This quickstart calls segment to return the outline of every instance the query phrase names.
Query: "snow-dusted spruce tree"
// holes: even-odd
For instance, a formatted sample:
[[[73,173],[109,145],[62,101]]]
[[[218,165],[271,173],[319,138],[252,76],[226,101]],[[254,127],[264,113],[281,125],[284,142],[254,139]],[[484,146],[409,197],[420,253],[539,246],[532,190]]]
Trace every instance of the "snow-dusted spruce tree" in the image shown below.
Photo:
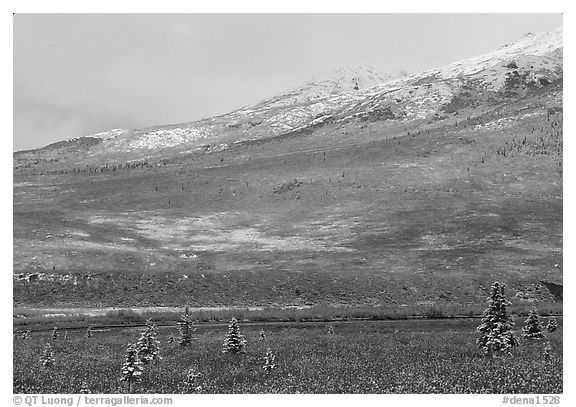
[[[81,394],[89,394],[91,393],[90,388],[86,379],[84,379],[81,384],[79,392]]]
[[[554,316],[551,316],[548,321],[547,325],[546,326],[546,331],[550,333],[551,333],[557,330],[558,327],[556,319]]]
[[[476,328],[480,335],[477,341],[478,347],[486,354],[492,356],[502,353],[509,353],[512,347],[518,346],[519,342],[512,330],[514,325],[507,313],[506,307],[511,304],[507,300],[505,294],[505,285],[495,282],[491,287],[488,302],[488,306],[482,316],[481,324]]]
[[[522,330],[524,338],[529,339],[539,339],[544,337],[544,333],[542,331],[542,327],[540,321],[540,317],[538,314],[537,310],[534,308],[530,310],[529,315],[525,322],[524,326]]]
[[[40,359],[41,362],[44,367],[49,368],[53,366],[55,359],[54,361],[53,352],[50,343],[47,343],[43,351],[42,355]]]
[[[551,358],[551,353],[552,349],[550,344],[551,343],[547,341],[545,347],[543,351],[543,359],[547,361],[549,361]]]
[[[124,362],[121,369],[121,376],[120,381],[126,382],[130,384],[134,383],[139,380],[143,372],[143,364],[139,359],[137,349],[133,344],[129,344],[126,351],[125,356]]]
[[[52,340],[57,340],[58,338],[58,328],[56,327],[54,327],[52,331],[52,335],[51,336]]]
[[[159,357],[160,343],[157,338],[157,334],[156,327],[149,318],[146,322],[146,329],[141,335],[136,345],[136,348],[140,361],[145,365],[155,360],[161,360],[160,355]]]
[[[223,344],[223,353],[231,353],[235,354],[241,352],[245,352],[246,341],[244,337],[240,332],[239,326],[237,320],[233,317],[230,322],[228,331],[225,342]]]
[[[178,328],[179,336],[178,343],[183,346],[187,345],[191,342],[192,338],[192,333],[197,329],[193,326],[194,322],[188,312],[188,307],[186,307],[185,312],[181,317],[178,323]]]
[[[274,362],[275,362],[276,356],[272,351],[270,348],[268,348],[264,357],[264,364],[263,368],[267,374],[270,374],[275,367],[276,366]]]
[[[203,389],[201,385],[199,385],[199,379],[202,375],[198,370],[196,366],[193,366],[189,368],[189,369],[184,380],[184,384],[189,391],[192,391],[199,392]]]

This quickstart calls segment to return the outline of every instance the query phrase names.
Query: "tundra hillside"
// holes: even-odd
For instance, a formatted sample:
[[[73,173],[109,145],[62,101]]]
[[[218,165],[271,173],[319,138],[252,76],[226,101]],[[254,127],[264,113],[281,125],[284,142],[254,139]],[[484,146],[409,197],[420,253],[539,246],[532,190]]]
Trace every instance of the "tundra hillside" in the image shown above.
[[[528,35],[491,53],[417,74],[379,74],[367,69],[343,73],[335,78],[308,83],[287,93],[227,114],[197,122],[135,130],[118,129],[14,154],[14,241],[14,305],[26,307],[108,306],[275,307],[320,305],[430,306],[483,304],[493,281],[505,282],[514,304],[549,303],[562,300],[562,257],[563,63],[562,30]]]

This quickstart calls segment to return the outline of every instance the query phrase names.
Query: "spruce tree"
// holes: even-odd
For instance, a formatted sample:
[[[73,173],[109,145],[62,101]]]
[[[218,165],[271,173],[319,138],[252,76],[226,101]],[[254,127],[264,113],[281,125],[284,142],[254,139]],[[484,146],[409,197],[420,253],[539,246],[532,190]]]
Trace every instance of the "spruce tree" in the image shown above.
[[[180,321],[178,323],[179,340],[178,341],[181,346],[186,346],[191,342],[192,338],[192,332],[197,329],[193,326],[194,322],[191,318],[188,312],[188,307],[186,307],[185,312],[181,317]]]
[[[551,358],[551,353],[552,349],[550,343],[551,342],[546,342],[546,343],[545,347],[543,351],[543,355],[542,355],[544,360],[549,361]]]
[[[121,376],[120,380],[131,384],[138,381],[143,372],[143,367],[141,362],[138,357],[138,353],[136,348],[133,344],[129,344],[126,351],[125,356],[125,360],[121,369]]]
[[[551,316],[548,321],[547,325],[546,326],[546,331],[550,333],[551,333],[557,330],[558,327],[556,319],[554,316]]]
[[[53,366],[55,359],[54,361],[53,352],[50,343],[47,343],[43,351],[42,355],[40,359],[41,362],[44,367],[49,368]]]
[[[488,308],[483,312],[481,323],[476,330],[481,334],[477,341],[478,347],[486,354],[492,356],[505,352],[510,352],[511,348],[520,345],[512,329],[514,325],[507,313],[506,307],[511,304],[507,300],[505,294],[505,285],[495,282],[491,287],[488,302]]]
[[[233,317],[230,322],[228,332],[226,336],[226,339],[223,345],[224,348],[222,352],[225,353],[231,353],[236,354],[240,352],[245,352],[246,341],[244,337],[240,332],[239,326],[237,320]]]
[[[524,337],[528,339],[539,339],[544,337],[544,333],[542,331],[542,327],[540,322],[540,318],[535,308],[530,310],[529,315],[525,322],[524,326],[522,330]]]
[[[143,332],[136,345],[136,348],[140,361],[145,365],[155,360],[160,360],[159,351],[160,342],[158,341],[156,327],[150,319],[146,320],[147,329]]]
[[[264,364],[263,368],[267,374],[270,374],[275,367],[276,366],[274,362],[276,357],[275,355],[270,348],[268,348],[264,357]]]
[[[86,379],[82,381],[79,392],[81,394],[89,394],[91,393],[90,388]]]

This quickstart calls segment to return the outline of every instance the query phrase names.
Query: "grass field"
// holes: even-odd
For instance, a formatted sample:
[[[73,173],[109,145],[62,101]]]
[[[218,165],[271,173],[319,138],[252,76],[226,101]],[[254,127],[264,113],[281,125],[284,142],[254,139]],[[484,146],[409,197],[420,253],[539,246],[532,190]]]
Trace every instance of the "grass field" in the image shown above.
[[[546,337],[552,349],[550,359],[543,358],[545,340],[526,341],[510,355],[493,359],[483,356],[475,345],[477,320],[403,321],[307,324],[239,325],[248,342],[245,354],[232,355],[221,353],[227,329],[226,324],[219,327],[199,325],[192,345],[183,347],[167,339],[177,334],[175,328],[159,328],[162,360],[147,367],[140,382],[131,388],[118,380],[127,343],[136,342],[142,329],[95,332],[90,340],[86,338],[83,331],[68,333],[65,340],[61,331],[58,340],[51,340],[49,332],[33,334],[31,339],[15,339],[13,357],[14,370],[13,393],[79,393],[83,387],[94,393],[395,393],[562,393],[562,332],[560,319],[560,329]],[[55,362],[53,367],[45,369],[39,361],[43,348],[49,341],[53,345]],[[262,368],[267,347],[276,355],[275,367],[269,375]],[[192,386],[185,384],[186,375],[191,368],[200,374]],[[260,329],[265,329],[266,340],[258,341]],[[334,334],[327,333],[330,325],[334,325]]]

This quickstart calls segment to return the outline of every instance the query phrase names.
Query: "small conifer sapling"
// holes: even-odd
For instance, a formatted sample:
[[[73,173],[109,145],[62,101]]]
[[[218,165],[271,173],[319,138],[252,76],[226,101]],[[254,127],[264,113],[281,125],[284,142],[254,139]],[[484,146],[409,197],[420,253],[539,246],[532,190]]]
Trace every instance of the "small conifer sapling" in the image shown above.
[[[239,326],[237,320],[233,317],[230,322],[228,332],[226,336],[226,339],[223,345],[223,353],[229,353],[236,354],[241,352],[245,352],[246,341],[244,337],[240,332]]]
[[[157,337],[157,332],[156,327],[149,318],[146,322],[146,330],[143,332],[136,345],[136,349],[140,360],[144,366],[156,360],[161,360],[161,357],[159,355],[160,347],[160,343]]]
[[[551,316],[548,321],[548,322],[546,326],[546,331],[549,333],[551,333],[556,331],[558,327],[556,319],[554,316]]]
[[[552,349],[550,344],[551,343],[547,341],[543,351],[543,359],[547,361],[549,361],[551,358],[551,353]]]
[[[179,337],[178,342],[181,346],[185,346],[191,343],[192,337],[192,333],[197,329],[193,326],[194,322],[188,312],[188,307],[186,307],[185,312],[181,317],[178,323],[178,327]]]
[[[52,367],[55,361],[54,358],[52,348],[50,344],[51,343],[47,343],[43,351],[42,355],[40,359],[41,362],[44,367],[48,368]]]
[[[264,364],[263,368],[267,374],[270,374],[275,367],[275,362],[276,356],[272,351],[270,348],[268,348],[264,357]]]
[[[199,385],[199,379],[202,375],[195,366],[192,366],[187,372],[186,376],[184,380],[184,385],[191,391],[199,392],[203,389],[201,385]]]
[[[531,340],[540,339],[544,337],[544,335],[537,310],[534,308],[530,310],[529,315],[525,322],[524,326],[522,330],[524,337]]]
[[[121,376],[120,380],[127,383],[131,385],[139,380],[143,372],[143,363],[139,360],[138,355],[136,348],[133,344],[129,344],[125,353],[125,359],[121,369]]]

